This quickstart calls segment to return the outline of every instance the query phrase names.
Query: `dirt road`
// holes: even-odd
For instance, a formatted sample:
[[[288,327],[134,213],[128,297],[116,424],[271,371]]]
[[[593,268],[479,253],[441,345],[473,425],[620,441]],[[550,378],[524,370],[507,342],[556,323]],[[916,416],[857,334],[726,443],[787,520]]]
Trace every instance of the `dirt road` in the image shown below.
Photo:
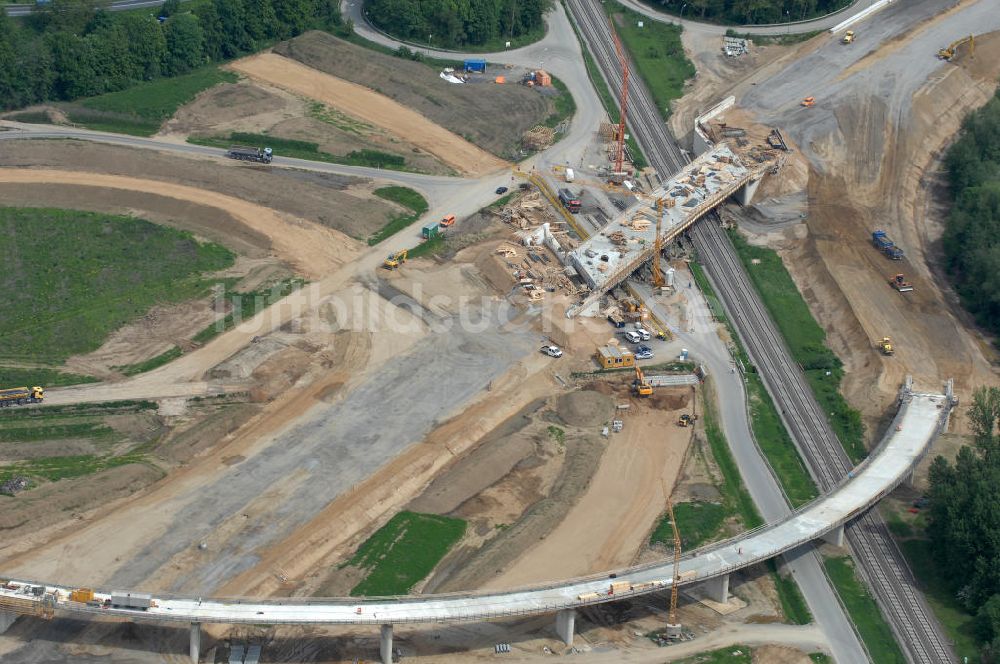
[[[432,154],[463,173],[476,177],[507,168],[508,164],[462,138],[442,128],[418,113],[368,88],[336,78],[295,61],[272,53],[266,53],[233,62],[230,67],[250,77],[297,93],[322,102],[360,119],[388,130]]]

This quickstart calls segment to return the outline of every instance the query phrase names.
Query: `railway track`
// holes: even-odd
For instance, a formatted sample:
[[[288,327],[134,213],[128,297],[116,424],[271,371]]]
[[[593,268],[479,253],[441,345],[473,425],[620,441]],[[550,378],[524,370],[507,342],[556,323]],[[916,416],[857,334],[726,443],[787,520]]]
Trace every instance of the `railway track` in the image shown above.
[[[718,216],[713,213],[707,223],[696,224],[689,233],[750,357],[759,370],[770,395],[782,413],[782,419],[813,477],[824,492],[849,473],[852,465],[798,366],[793,362],[787,348],[746,273],[726,233],[720,228]],[[918,588],[905,560],[879,514],[869,511],[849,525],[845,534],[862,573],[908,660],[915,664],[937,664],[956,661],[955,654]],[[630,80],[630,105],[628,123],[649,162],[659,173],[675,173],[688,161],[666,129],[651,96],[640,76]],[[622,77],[605,13],[596,0],[567,0],[570,11],[606,79],[616,91],[621,88]]]

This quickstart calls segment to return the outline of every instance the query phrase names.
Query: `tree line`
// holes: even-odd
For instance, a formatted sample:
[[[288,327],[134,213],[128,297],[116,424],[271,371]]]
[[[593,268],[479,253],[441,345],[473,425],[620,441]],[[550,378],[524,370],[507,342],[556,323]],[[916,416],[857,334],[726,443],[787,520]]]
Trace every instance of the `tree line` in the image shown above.
[[[946,164],[954,200],[943,240],[943,247],[956,289],[964,305],[976,318],[978,323],[996,334],[1000,333],[1000,89],[984,107],[966,116],[960,137],[947,153]]]
[[[981,659],[982,664],[995,664],[1000,661],[1000,508],[1000,436],[997,431],[1000,420],[1000,387],[986,387],[975,390],[969,413],[969,420],[974,436],[974,445],[960,448],[953,465],[940,456],[931,464],[929,476],[931,486],[928,530],[937,568],[960,602],[975,618],[973,625],[976,637],[982,646]]]
[[[543,14],[552,7],[552,0],[367,0],[365,8],[372,23],[381,29],[401,39],[446,48],[483,44],[502,39],[511,39],[543,29]]]
[[[805,20],[834,12],[850,4],[850,0],[641,0],[646,4],[654,8],[676,15],[731,25],[746,25],[779,23]]]
[[[286,39],[313,28],[329,29],[342,26],[337,0],[205,0],[182,6],[179,0],[168,0],[160,10],[110,12],[107,2],[94,0],[53,0],[23,20],[13,20],[0,11],[0,108],[16,108],[50,100],[68,100],[120,90],[143,81],[184,74],[203,65],[252,53],[275,41]]]

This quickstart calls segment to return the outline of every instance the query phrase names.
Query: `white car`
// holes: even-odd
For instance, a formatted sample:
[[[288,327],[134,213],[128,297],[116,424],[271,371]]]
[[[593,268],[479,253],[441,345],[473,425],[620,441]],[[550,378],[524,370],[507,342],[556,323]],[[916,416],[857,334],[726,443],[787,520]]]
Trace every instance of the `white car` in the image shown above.
[[[650,331],[647,330],[640,325],[636,324],[634,329],[635,333],[640,336],[642,341],[646,341],[650,340],[652,335]]]
[[[556,358],[562,357],[563,352],[558,346],[552,345],[546,345],[541,348],[541,351],[551,357]]]

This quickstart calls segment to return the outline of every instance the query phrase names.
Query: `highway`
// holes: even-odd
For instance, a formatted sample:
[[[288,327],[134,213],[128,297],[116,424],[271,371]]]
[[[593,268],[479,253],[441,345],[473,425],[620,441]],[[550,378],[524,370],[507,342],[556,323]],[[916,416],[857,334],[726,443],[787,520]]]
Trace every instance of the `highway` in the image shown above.
[[[706,223],[697,224],[689,233],[753,363],[757,366],[772,399],[784,415],[783,420],[818,485],[825,491],[848,472],[851,465],[798,367],[792,359],[725,233],[720,228],[712,214]],[[936,664],[955,660],[951,647],[914,581],[905,560],[889,534],[883,520],[876,514],[868,514],[848,529],[848,538],[860,570],[910,662]],[[687,162],[669,134],[641,77],[632,77],[629,123],[649,162],[661,173],[675,173]],[[621,74],[603,11],[593,0],[573,0],[568,4],[612,89],[620,88]]]
[[[0,609],[23,611],[42,606],[47,599],[34,595],[27,586],[44,586],[53,609],[72,614],[170,622],[279,625],[284,624],[378,624],[480,621],[509,616],[545,614],[664,590],[674,583],[672,559],[625,569],[514,590],[380,598],[207,598],[154,594],[155,607],[143,610],[95,606],[67,600],[72,588],[13,579],[13,587],[0,588]],[[813,540],[859,515],[897,486],[926,453],[950,411],[944,395],[903,392],[892,432],[863,464],[833,490],[780,521],[684,555],[676,584],[685,585],[723,576],[761,562]],[[110,596],[111,590],[97,591],[98,601]]]

